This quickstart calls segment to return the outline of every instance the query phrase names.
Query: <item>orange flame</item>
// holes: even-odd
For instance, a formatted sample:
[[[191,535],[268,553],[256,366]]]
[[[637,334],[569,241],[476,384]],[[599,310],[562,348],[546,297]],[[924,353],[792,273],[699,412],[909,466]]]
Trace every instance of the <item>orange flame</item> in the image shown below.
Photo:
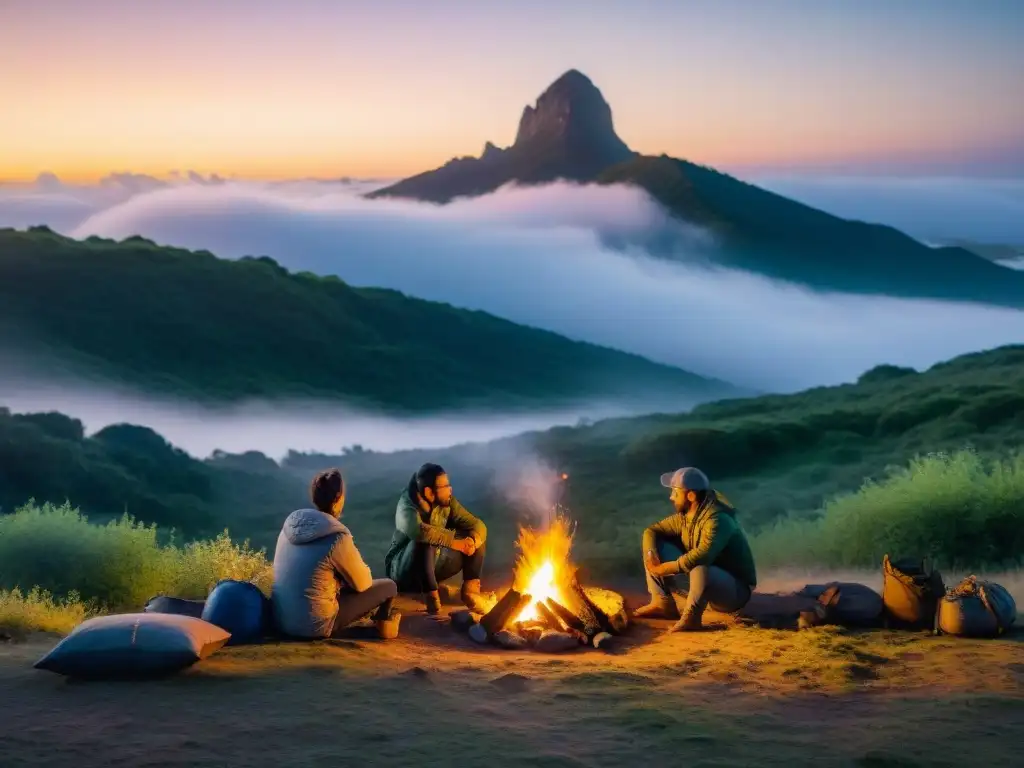
[[[527,528],[521,528],[517,545],[521,553],[514,568],[513,586],[518,592],[529,595],[534,599],[512,620],[516,622],[539,619],[536,603],[551,598],[563,605],[567,605],[562,587],[569,579],[571,575],[569,555],[572,543],[569,521],[559,515],[546,530],[542,532]]]

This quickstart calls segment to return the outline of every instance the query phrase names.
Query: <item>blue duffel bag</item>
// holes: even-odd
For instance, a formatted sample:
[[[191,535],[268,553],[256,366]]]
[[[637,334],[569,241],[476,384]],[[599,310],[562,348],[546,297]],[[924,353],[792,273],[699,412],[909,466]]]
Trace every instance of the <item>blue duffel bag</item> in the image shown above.
[[[158,595],[150,599],[142,610],[146,613],[158,613],[176,615],[184,615],[201,619],[205,604],[203,600],[193,600],[162,595]]]
[[[270,624],[270,602],[252,582],[227,579],[218,582],[208,596],[201,615],[202,619],[223,629],[231,634],[228,645],[237,645],[261,642]]]

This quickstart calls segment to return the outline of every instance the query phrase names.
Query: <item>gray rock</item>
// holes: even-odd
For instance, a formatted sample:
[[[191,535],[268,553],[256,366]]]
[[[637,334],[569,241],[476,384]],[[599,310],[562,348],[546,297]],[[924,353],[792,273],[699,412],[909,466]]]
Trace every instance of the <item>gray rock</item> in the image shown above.
[[[568,651],[573,649],[579,647],[579,641],[574,637],[566,633],[552,630],[547,630],[541,636],[534,647],[538,651],[548,653],[558,653]]]
[[[493,638],[496,644],[504,648],[511,649],[522,649],[528,647],[528,641],[521,636],[513,632],[507,630],[503,630],[496,633]]]
[[[449,617],[452,627],[456,630],[462,632],[466,632],[474,625],[478,623],[478,617],[467,609],[452,611]]]

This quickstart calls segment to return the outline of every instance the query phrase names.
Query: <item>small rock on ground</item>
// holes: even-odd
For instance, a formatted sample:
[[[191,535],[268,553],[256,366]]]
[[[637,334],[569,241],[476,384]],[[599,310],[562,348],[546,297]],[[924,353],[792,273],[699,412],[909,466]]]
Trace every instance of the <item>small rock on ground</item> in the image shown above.
[[[501,647],[509,649],[522,649],[528,646],[527,640],[521,636],[513,632],[506,630],[498,631],[494,636],[494,641]]]
[[[450,617],[452,627],[458,631],[463,632],[467,631],[479,621],[479,616],[466,609],[451,612]]]
[[[552,630],[548,630],[543,633],[536,643],[535,648],[538,651],[548,653],[557,653],[567,651],[580,646],[578,640],[574,637],[566,633]]]

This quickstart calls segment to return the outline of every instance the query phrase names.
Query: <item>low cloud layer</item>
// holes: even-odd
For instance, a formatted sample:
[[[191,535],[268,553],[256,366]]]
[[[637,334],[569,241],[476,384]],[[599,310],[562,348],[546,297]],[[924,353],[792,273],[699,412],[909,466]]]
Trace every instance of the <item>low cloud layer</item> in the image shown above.
[[[750,181],[838,216],[892,225],[915,237],[928,241],[966,239],[987,243],[1024,244],[1024,179],[910,178],[816,176],[810,175],[780,176],[766,174],[753,176]]]
[[[818,293],[746,273],[705,268],[699,262],[715,242],[706,233],[676,224],[642,191],[620,187],[585,187],[557,184],[538,189],[510,189],[443,207],[404,201],[368,201],[356,195],[374,184],[306,181],[271,184],[244,183],[183,173],[168,181],[123,173],[92,187],[75,187],[46,176],[32,186],[0,188],[0,225],[20,216],[20,225],[45,222],[72,236],[98,235],[121,238],[137,233],[165,244],[208,249],[224,257],[268,254],[288,267],[338,275],[354,285],[392,287],[420,297],[491,312],[502,317],[628,351],[758,389],[784,391],[847,381],[882,361],[921,368],[958,354],[1024,339],[1024,312],[978,306]],[[671,242],[678,255],[694,256],[690,265],[646,258],[636,245],[654,237]]]
[[[391,287],[425,298],[476,309],[585,340],[635,352],[650,358],[759,389],[785,391],[852,380],[866,369],[883,362],[923,367],[958,354],[1024,339],[1024,312],[978,306],[818,293],[746,273],[670,263],[603,245],[610,233],[628,244],[659,228],[671,232],[677,247],[698,256],[714,243],[703,233],[674,227],[657,205],[636,189],[555,185],[533,190],[511,189],[441,207],[402,201],[367,201],[340,190],[279,189],[227,183],[216,187],[176,187],[139,195],[89,218],[73,231],[76,236],[97,235],[120,238],[139,233],[163,243],[210,250],[225,257],[268,254],[290,268],[337,274],[354,285]]]
[[[268,254],[290,268],[337,274],[354,285],[391,287],[421,297],[477,309],[581,339],[639,353],[653,359],[762,390],[787,391],[850,380],[883,361],[922,368],[956,354],[1024,340],[1024,312],[967,305],[816,293],[747,273],[710,269],[699,265],[715,242],[707,233],[675,223],[645,195],[634,189],[554,185],[532,190],[510,189],[443,207],[400,201],[368,201],[356,195],[379,184],[306,180],[273,184],[244,183],[183,172],[166,181],[130,174],[113,175],[97,186],[72,186],[47,176],[30,185],[0,187],[0,227],[45,224],[72,236],[98,235],[119,238],[139,234],[163,243],[210,250],[224,257]],[[616,413],[606,409],[469,419],[453,415],[399,421],[314,405],[271,409],[255,403],[215,413],[175,404],[106,393],[19,386],[9,381],[0,387],[0,404],[16,410],[60,410],[83,419],[90,431],[119,420],[149,425],[197,457],[217,448],[234,452],[255,448],[278,458],[288,449],[334,452],[354,444],[381,451],[481,440]],[[669,263],[644,256],[639,244],[668,243],[688,264]],[[955,231],[956,236],[992,240],[1000,230],[978,220]]]
[[[440,448],[468,442],[482,442],[557,425],[574,425],[581,417],[596,418],[627,415],[621,408],[596,405],[574,409],[551,410],[511,415],[498,413],[469,416],[457,413],[440,413],[420,418],[397,418],[366,412],[357,412],[328,403],[267,404],[256,402],[209,410],[178,401],[154,399],[129,392],[53,386],[37,382],[0,380],[0,405],[16,413],[58,411],[83,421],[87,435],[114,423],[142,424],[156,431],[173,445],[201,459],[220,449],[234,454],[256,449],[277,460],[290,450],[338,454],[344,448],[358,445],[367,450],[390,451],[424,448]]]

